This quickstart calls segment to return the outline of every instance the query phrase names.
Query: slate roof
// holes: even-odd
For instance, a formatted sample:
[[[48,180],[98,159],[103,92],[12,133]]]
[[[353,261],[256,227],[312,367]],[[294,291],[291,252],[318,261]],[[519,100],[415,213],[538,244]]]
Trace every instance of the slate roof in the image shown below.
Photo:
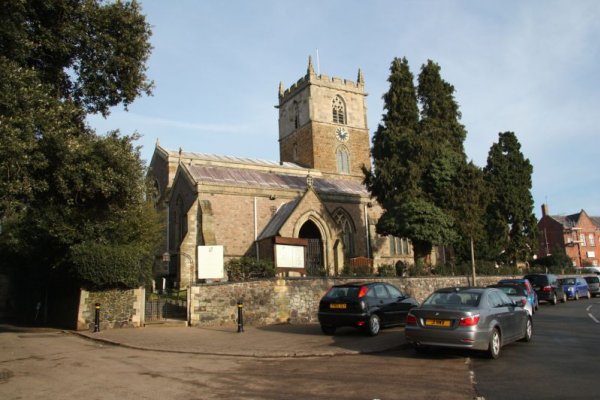
[[[268,224],[265,227],[258,237],[257,240],[275,236],[279,234],[279,231],[288,218],[294,210],[302,197],[299,197],[294,200],[289,202],[282,205],[272,217]]]
[[[184,165],[191,177],[198,183],[202,183],[221,184],[229,186],[262,188],[285,189],[304,191],[307,187],[307,180],[305,175],[293,174],[287,174],[279,171],[273,172],[266,170],[260,170],[218,166],[193,164],[189,165]],[[331,178],[313,177],[313,187],[317,193],[356,195],[361,196],[369,196],[369,193],[364,185],[358,180],[336,179]]]
[[[563,216],[559,215],[555,215],[549,216],[558,222],[566,228],[572,228],[576,226],[583,211],[577,213],[569,215]],[[596,227],[600,229],[600,217],[596,216],[591,216],[589,217],[596,226]]]
[[[551,216],[551,217],[562,225],[567,228],[571,228],[575,226],[576,226],[580,216],[580,213],[575,213],[577,214],[573,214],[565,216],[555,215]]]
[[[176,158],[180,157],[183,159],[190,159],[202,161],[209,161],[247,165],[271,167],[288,168],[298,170],[303,170],[304,168],[294,163],[286,162],[278,162],[270,160],[257,159],[213,154],[182,151],[182,152],[163,149],[171,157]]]

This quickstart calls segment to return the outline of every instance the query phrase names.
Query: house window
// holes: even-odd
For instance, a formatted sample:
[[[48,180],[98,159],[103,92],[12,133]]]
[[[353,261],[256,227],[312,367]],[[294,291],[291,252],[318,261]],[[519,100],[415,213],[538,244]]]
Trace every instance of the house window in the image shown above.
[[[406,255],[410,255],[410,246],[411,248],[410,240],[405,238],[399,238],[392,235],[388,236],[390,245],[390,256]]]
[[[595,246],[595,238],[593,233],[590,233],[588,237],[589,239],[589,245],[591,246]]]
[[[337,169],[339,173],[348,174],[350,173],[350,168],[349,153],[346,147],[342,145],[338,147],[336,151]]]
[[[581,233],[580,236],[581,246],[586,246],[586,238],[585,233]]]
[[[335,96],[333,99],[332,106],[333,122],[339,124],[346,124],[346,116],[345,105],[343,99],[339,96]]]

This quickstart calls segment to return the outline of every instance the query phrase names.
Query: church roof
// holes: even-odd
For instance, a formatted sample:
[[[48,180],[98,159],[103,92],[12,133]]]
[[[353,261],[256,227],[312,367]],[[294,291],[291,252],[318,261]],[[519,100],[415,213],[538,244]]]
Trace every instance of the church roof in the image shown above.
[[[202,183],[221,184],[229,186],[283,189],[287,189],[305,191],[308,185],[306,175],[292,174],[288,174],[278,171],[261,170],[220,166],[191,164],[184,164],[191,177],[198,183]],[[339,179],[313,176],[313,187],[317,193],[356,195],[368,197],[369,193],[364,185],[359,180]],[[308,176],[309,170],[304,170]]]
[[[184,160],[190,160],[202,162],[212,162],[236,164],[269,167],[288,168],[298,170],[302,170],[305,169],[296,164],[288,162],[278,162],[270,160],[248,158],[213,154],[182,151],[175,151],[163,149],[169,157],[176,158],[180,158]]]
[[[301,198],[299,197],[294,200],[284,204],[280,207],[270,220],[258,237],[257,240],[259,240],[270,237],[277,236],[281,228],[293,211],[299,202]]]

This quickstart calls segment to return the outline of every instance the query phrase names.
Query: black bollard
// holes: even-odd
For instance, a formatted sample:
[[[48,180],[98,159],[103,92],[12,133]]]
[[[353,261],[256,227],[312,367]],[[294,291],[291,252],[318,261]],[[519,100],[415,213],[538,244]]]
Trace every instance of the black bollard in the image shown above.
[[[239,300],[237,304],[238,310],[238,328],[237,332],[239,333],[244,332],[243,323],[243,304],[242,300]]]
[[[100,303],[96,303],[95,306],[95,317],[94,332],[100,332]]]

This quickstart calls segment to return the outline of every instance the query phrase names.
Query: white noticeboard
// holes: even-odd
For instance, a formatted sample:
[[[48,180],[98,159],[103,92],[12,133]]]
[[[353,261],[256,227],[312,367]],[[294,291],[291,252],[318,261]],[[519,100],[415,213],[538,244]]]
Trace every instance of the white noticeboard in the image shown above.
[[[277,244],[275,245],[276,265],[277,268],[304,268],[304,246],[287,245]]]
[[[223,245],[215,245],[213,246],[198,246],[198,258],[197,262],[198,268],[198,279],[224,279]]]

